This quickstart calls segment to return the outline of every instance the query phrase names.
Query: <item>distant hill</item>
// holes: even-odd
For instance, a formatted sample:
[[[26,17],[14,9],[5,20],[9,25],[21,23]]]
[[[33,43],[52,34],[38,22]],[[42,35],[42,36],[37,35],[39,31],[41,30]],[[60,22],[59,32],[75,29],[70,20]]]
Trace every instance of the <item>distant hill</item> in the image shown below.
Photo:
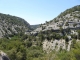
[[[32,29],[35,29],[39,27],[41,25],[39,24],[35,25],[30,25]]]
[[[23,19],[19,17],[14,16],[6,14],[4,14],[0,13],[0,38],[7,36],[6,37],[12,36],[19,33],[20,35],[20,33],[24,33],[24,35],[27,31],[31,30],[30,24],[26,21]]]

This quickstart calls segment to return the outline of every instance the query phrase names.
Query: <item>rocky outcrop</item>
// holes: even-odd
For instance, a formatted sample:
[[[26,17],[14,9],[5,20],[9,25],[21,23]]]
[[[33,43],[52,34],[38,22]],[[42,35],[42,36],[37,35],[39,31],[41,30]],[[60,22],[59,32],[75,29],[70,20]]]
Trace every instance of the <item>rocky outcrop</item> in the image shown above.
[[[0,60],[10,60],[8,56],[6,55],[7,54],[2,51],[0,51]]]
[[[61,48],[61,50],[65,50],[70,51],[71,46],[72,42],[71,44],[72,40],[71,39],[68,43],[68,46],[66,43],[64,39],[56,40],[57,39],[49,41],[47,39],[43,41],[43,51],[47,52],[48,53],[51,51],[56,50],[54,51],[59,51]]]

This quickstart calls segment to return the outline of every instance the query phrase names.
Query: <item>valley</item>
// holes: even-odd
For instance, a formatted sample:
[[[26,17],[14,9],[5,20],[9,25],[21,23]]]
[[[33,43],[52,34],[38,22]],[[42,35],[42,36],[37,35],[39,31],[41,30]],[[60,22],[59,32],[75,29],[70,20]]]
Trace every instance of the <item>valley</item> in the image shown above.
[[[6,53],[6,56],[8,56],[10,60],[80,60],[80,50],[79,52],[80,48],[80,5],[76,5],[78,6],[75,6],[71,8],[66,10],[59,15],[53,19],[49,21],[47,21],[43,24],[34,25],[30,25],[28,22],[23,19],[19,17],[14,16],[6,14],[4,14],[0,13],[0,51],[1,49],[0,53],[0,57],[1,59],[3,55],[2,52],[3,51],[5,52],[4,57]]]

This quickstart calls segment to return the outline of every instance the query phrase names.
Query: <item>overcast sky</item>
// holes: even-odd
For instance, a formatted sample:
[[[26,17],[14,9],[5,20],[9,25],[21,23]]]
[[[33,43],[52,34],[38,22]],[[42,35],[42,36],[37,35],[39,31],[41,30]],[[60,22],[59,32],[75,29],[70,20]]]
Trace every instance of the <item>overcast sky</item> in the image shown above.
[[[59,14],[67,9],[77,5],[80,5],[80,0],[0,0],[0,13],[8,14],[20,17],[24,19],[31,24],[31,25],[44,23],[45,21],[49,21],[58,16]]]

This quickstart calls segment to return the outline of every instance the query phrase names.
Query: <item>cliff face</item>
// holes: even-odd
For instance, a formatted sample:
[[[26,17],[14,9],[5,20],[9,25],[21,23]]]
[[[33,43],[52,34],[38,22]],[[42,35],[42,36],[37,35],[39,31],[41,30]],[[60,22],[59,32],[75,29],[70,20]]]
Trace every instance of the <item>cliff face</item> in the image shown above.
[[[31,29],[30,24],[23,19],[19,17],[8,15],[0,13],[0,38],[7,36],[7,37],[10,36],[20,33],[22,33],[26,34],[27,31]]]

